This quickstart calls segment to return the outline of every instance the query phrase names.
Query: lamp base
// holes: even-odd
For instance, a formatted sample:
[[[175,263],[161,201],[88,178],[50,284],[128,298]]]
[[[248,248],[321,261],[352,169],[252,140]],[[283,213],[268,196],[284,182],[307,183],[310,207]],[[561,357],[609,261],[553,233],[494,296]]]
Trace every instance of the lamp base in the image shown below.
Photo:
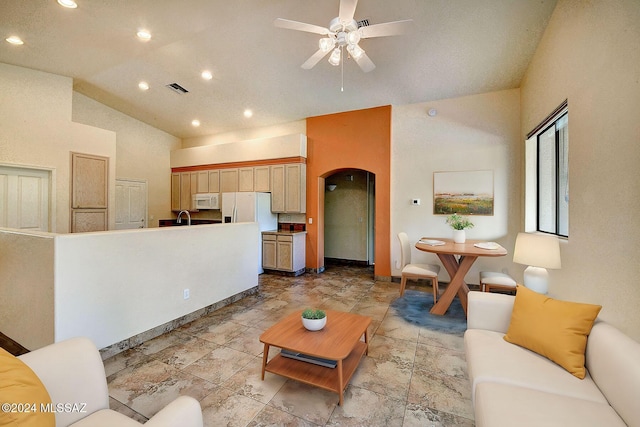
[[[548,272],[545,268],[539,267],[530,266],[525,269],[524,274],[524,286],[536,292],[543,294],[547,294],[548,290]]]

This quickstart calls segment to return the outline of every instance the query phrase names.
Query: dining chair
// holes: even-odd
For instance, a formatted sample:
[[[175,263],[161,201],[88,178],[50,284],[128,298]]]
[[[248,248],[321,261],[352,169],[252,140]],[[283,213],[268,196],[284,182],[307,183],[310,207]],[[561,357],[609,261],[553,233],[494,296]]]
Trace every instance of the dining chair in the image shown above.
[[[433,289],[434,305],[437,301],[438,293],[438,274],[441,266],[428,264],[411,264],[411,249],[407,234],[401,231],[398,235],[401,247],[401,273],[400,296],[403,296],[405,289],[407,279],[430,279]]]
[[[512,291],[516,291],[516,281],[511,277],[507,274],[503,273],[482,271],[480,274],[480,290],[483,292],[489,292],[493,289],[497,290]]]

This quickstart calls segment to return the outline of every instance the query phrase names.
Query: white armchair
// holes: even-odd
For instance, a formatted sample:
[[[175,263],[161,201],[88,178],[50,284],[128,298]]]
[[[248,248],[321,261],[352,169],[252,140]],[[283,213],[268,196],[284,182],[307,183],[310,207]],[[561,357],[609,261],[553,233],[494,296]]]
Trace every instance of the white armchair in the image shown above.
[[[75,338],[53,344],[18,357],[29,366],[41,380],[50,395],[53,405],[62,404],[75,405],[77,410],[55,412],[56,426],[61,427],[72,426],[76,427],[87,426],[141,426],[138,422],[124,415],[109,409],[109,398],[104,366],[97,348],[88,338]],[[170,426],[203,427],[201,406],[196,399],[186,396],[180,396],[156,414],[144,425],[149,427]]]

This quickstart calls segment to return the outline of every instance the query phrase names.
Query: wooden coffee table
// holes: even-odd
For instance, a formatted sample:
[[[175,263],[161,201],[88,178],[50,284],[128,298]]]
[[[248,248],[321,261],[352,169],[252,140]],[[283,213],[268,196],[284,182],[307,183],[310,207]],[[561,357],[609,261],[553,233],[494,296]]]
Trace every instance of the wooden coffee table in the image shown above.
[[[262,369],[262,381],[265,376],[265,371],[273,373],[334,392],[339,393],[339,404],[343,405],[343,392],[360,362],[362,356],[368,352],[368,335],[367,330],[371,321],[370,317],[350,313],[328,310],[324,310],[327,314],[327,324],[322,330],[313,332],[305,329],[302,324],[301,317],[301,311],[294,312],[264,332],[260,337],[260,342],[264,343],[264,349]],[[292,359],[279,354],[268,361],[269,347],[271,346],[324,359],[334,360],[338,363],[334,369],[303,361]],[[360,340],[364,334],[364,342]]]

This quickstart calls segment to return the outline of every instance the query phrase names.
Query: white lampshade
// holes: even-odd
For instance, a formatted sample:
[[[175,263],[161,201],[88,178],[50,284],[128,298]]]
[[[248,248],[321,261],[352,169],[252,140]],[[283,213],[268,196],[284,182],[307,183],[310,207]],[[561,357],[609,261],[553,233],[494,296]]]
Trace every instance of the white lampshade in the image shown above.
[[[520,264],[551,269],[561,269],[561,264],[560,250],[558,237],[547,235],[524,233],[518,233],[516,240],[513,261]]]
[[[559,244],[558,239],[554,236],[535,234],[519,233],[516,239],[513,262],[521,264],[528,265],[524,272],[524,286],[542,294],[546,294],[548,289],[548,275],[547,268],[553,269],[557,269],[561,268],[561,262]]]

